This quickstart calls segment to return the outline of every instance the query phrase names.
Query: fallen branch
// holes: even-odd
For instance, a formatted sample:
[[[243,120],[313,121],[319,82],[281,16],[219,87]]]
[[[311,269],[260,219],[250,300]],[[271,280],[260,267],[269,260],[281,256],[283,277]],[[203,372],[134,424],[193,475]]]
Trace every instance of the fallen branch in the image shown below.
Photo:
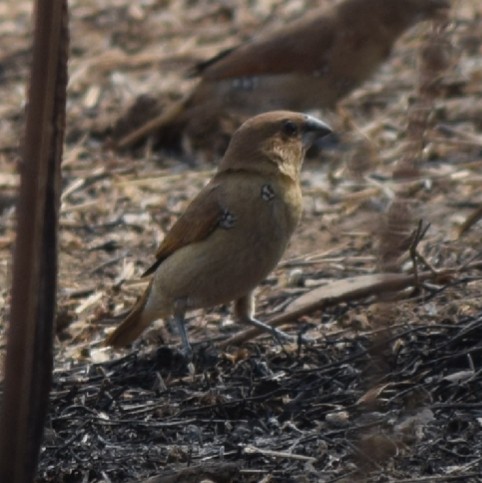
[[[269,320],[267,324],[274,327],[278,327],[297,320],[301,316],[307,315],[326,307],[386,293],[401,291],[418,283],[430,281],[444,281],[453,277],[458,274],[468,270],[481,267],[481,262],[475,262],[465,266],[451,269],[442,269],[435,273],[431,271],[420,272],[416,276],[412,274],[387,273],[366,275],[338,280],[316,288],[304,294],[289,304],[285,311]],[[251,328],[233,336],[218,345],[223,349],[231,345],[236,345],[252,339],[264,333],[256,328]]]

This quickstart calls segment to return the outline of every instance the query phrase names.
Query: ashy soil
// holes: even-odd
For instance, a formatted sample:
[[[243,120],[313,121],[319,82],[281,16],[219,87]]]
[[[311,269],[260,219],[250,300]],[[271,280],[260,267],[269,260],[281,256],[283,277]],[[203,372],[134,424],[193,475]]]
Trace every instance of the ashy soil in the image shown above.
[[[481,249],[482,223],[474,223],[461,235],[465,220],[482,205],[482,5],[478,0],[456,0],[439,49],[450,60],[428,105],[428,119],[417,161],[420,176],[404,184],[392,176],[396,164],[408,153],[411,108],[420,101],[421,65],[419,53],[434,34],[431,23],[416,25],[400,39],[389,60],[335,112],[317,113],[335,127],[339,140],[308,158],[303,171],[304,217],[280,265],[258,289],[257,317],[266,321],[331,288],[345,294],[320,309],[306,310],[283,327],[290,333],[309,336],[314,342],[279,345],[266,335],[226,346],[225,341],[245,328],[236,325],[228,306],[190,313],[188,327],[195,351],[193,373],[179,355],[180,339],[168,322],[158,322],[130,350],[116,351],[103,347],[103,340],[146,286],[140,276],[153,260],[156,246],[190,200],[211,177],[218,153],[181,154],[154,149],[151,142],[121,154],[112,150],[111,137],[134,103],[163,107],[185,94],[196,81],[184,76],[190,66],[261,31],[275,28],[319,5],[318,1],[283,0],[237,1],[145,0],[135,3],[124,0],[71,0],[71,45],[60,235],[60,264],[54,381],[37,482],[108,482],[141,481],[160,475],[155,481],[274,482],[482,482],[482,306]],[[31,1],[8,0],[0,4],[0,351],[4,353],[14,241],[19,154],[31,49]],[[349,278],[376,274],[385,268],[383,253],[385,228],[400,222],[403,243],[396,265],[401,274],[427,274],[401,290],[384,294],[368,287],[362,297],[338,288]],[[402,192],[413,214],[407,229],[390,208]],[[419,219],[428,230],[420,240],[411,235]]]

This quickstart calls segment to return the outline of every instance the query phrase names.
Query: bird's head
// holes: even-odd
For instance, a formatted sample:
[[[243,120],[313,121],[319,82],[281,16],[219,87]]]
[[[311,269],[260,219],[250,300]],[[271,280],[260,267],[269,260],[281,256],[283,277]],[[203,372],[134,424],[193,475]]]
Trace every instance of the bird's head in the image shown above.
[[[417,3],[421,6],[422,14],[426,19],[430,18],[445,17],[448,13],[450,9],[451,5],[451,0],[425,0],[420,3],[420,0],[414,3]]]
[[[450,0],[379,0],[383,5],[387,13],[387,18],[389,18],[393,21],[401,24],[405,23],[411,25],[416,22],[429,19],[442,18],[447,15],[451,4]]]
[[[247,120],[233,135],[224,157],[219,166],[219,171],[238,170],[266,173],[280,173],[293,179],[297,180],[306,151],[315,141],[331,133],[331,128],[323,122],[311,116],[305,114],[287,111],[274,111],[258,115]]]

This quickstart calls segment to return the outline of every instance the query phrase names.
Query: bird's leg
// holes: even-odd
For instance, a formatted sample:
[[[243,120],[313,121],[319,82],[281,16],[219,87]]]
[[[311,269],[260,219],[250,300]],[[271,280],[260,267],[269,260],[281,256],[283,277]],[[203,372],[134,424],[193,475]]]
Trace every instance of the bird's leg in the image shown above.
[[[185,325],[185,320],[186,304],[184,300],[177,300],[174,305],[174,310],[173,317],[177,325],[179,334],[183,345],[182,353],[186,360],[191,361],[193,356],[193,352],[188,337]]]
[[[269,332],[281,345],[281,340],[286,340],[293,341],[297,339],[276,328],[262,322],[254,318],[254,297],[253,293],[249,293],[249,294],[236,300],[234,304],[234,312],[237,320],[243,323],[250,324],[266,332]]]

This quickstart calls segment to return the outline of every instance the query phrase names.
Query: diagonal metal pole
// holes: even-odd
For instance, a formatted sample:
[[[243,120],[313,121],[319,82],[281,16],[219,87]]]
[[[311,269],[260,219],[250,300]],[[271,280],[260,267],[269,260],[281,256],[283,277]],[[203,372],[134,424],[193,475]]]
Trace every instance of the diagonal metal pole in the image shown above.
[[[57,233],[60,187],[60,169],[64,131],[67,76],[68,38],[67,0],[35,0],[33,51],[22,158],[21,177],[17,210],[17,233],[13,267],[12,298],[5,367],[4,393],[0,415],[0,482],[5,483],[26,483],[34,481],[47,410],[52,371],[54,322],[56,297],[57,257]]]

